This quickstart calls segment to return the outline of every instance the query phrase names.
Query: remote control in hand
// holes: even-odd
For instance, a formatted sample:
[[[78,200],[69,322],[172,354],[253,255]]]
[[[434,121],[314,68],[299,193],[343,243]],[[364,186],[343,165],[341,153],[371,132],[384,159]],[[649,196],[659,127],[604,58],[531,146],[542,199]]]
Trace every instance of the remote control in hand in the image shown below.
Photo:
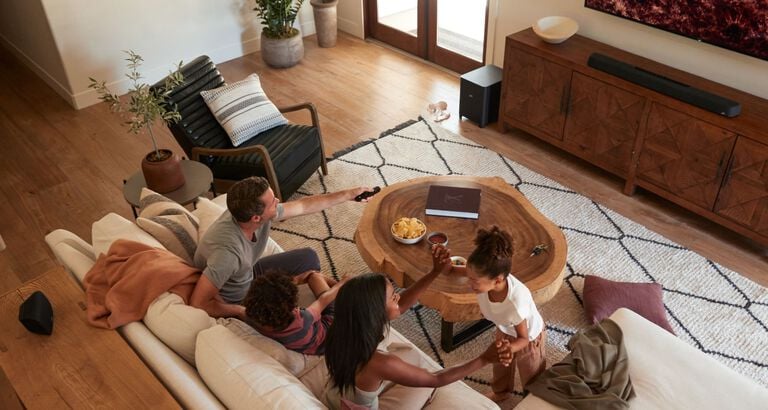
[[[375,186],[372,191],[366,191],[360,194],[353,199],[358,202],[359,202],[374,195],[378,193],[382,189],[378,186]]]

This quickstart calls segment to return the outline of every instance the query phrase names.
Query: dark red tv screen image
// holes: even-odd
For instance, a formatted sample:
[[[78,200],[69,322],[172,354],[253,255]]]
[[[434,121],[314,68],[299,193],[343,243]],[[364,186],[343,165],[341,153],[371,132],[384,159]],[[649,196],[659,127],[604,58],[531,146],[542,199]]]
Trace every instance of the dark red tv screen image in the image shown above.
[[[768,0],[705,0],[701,1],[683,0],[679,1],[668,0],[633,1],[619,0],[585,0],[585,7],[619,16],[718,46],[726,48],[768,61]]]

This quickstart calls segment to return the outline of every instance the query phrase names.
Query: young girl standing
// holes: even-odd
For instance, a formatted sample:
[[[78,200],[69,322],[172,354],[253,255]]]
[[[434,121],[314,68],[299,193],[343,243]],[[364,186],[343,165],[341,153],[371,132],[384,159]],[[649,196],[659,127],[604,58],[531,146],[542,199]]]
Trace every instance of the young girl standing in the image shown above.
[[[523,387],[544,370],[546,364],[545,357],[546,329],[542,318],[538,311],[528,288],[510,273],[513,250],[513,241],[509,234],[495,226],[488,230],[480,229],[475,239],[476,247],[467,260],[466,274],[472,289],[477,295],[478,304],[484,317],[494,323],[497,327],[496,340],[508,340],[510,349],[513,355],[512,363],[508,366],[493,364],[492,394],[490,398],[495,401],[502,401],[509,397],[514,388],[515,368],[519,371]]]

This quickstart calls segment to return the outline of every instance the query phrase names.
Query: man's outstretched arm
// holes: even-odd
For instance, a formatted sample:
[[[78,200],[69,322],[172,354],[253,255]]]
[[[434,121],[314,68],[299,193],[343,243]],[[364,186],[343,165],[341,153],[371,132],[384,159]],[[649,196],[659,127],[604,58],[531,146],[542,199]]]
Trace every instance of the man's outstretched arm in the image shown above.
[[[357,187],[331,193],[314,195],[283,203],[283,212],[281,220],[283,220],[302,215],[318,212],[346,201],[352,201],[358,195],[367,191],[372,191],[372,188],[366,187]]]

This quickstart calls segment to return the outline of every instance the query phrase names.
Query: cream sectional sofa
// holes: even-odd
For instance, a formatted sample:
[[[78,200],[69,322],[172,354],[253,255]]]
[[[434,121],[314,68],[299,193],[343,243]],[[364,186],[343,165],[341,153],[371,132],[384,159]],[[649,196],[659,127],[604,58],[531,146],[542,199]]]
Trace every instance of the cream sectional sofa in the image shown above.
[[[629,403],[632,409],[694,409],[698,410],[745,409],[768,409],[768,390],[754,381],[736,372],[632,311],[622,307],[609,317],[621,327],[624,336],[623,341],[628,355],[630,376],[636,395]],[[534,395],[529,395],[515,408],[525,410],[550,410],[559,408]]]
[[[151,306],[144,320],[123,326],[118,331],[156,375],[183,407],[192,409],[253,408],[305,409],[324,408],[324,365],[315,358],[290,352],[243,326],[242,322],[229,320],[214,320],[202,311],[185,305],[178,296],[167,293],[158,298]],[[116,239],[128,239],[159,247],[163,246],[132,222],[112,212],[93,224],[92,245],[73,233],[62,229],[51,232],[45,239],[58,260],[78,281],[82,280],[97,258]],[[495,409],[497,405],[463,383],[457,383],[437,389],[428,408]],[[203,199],[193,213],[199,217],[201,228],[209,224],[216,213],[224,210],[225,195],[211,201]],[[386,341],[399,345],[407,345],[417,352],[422,364],[433,369],[440,369],[437,364],[393,328]],[[391,406],[401,406],[400,397],[390,397]],[[282,250],[272,242],[269,253]],[[392,389],[394,395],[401,395],[403,390]]]

